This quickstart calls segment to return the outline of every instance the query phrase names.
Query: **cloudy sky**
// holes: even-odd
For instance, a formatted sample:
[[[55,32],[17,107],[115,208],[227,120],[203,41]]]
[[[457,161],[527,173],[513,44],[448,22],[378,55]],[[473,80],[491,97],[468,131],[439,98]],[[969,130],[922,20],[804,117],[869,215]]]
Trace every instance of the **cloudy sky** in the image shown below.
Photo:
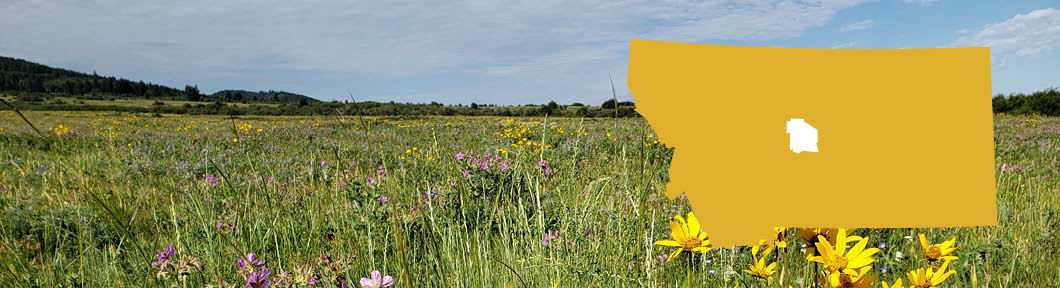
[[[621,99],[632,99],[625,87],[629,39],[640,39],[730,45],[802,48],[872,49],[991,46],[994,93],[1029,92],[1060,85],[1060,1],[923,1],[901,0],[879,1],[846,0],[824,1],[618,1],[612,0],[568,1],[236,1],[190,0],[180,1],[0,0],[0,54],[63,68],[181,87],[191,83],[207,93],[222,89],[283,90],[325,99],[347,99],[350,92],[359,100],[414,102],[522,104],[556,101],[562,104],[577,102],[596,104],[610,98],[609,73],[613,76]]]

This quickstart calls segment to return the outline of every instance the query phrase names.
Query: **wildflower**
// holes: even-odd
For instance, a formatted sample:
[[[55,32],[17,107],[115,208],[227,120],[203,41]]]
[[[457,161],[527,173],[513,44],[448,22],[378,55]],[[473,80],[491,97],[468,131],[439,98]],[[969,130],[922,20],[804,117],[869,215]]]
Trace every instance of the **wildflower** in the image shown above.
[[[5,186],[0,186],[0,191],[8,191],[8,188]]]
[[[846,229],[838,229],[835,248],[833,249],[831,243],[823,236],[818,236],[819,240],[815,245],[821,256],[813,256],[808,260],[823,264],[830,283],[837,283],[841,281],[840,277],[844,274],[849,276],[858,277],[865,272],[863,268],[868,267],[875,261],[870,257],[880,251],[876,248],[871,248],[865,249],[868,239],[862,239],[855,244],[850,250],[847,250],[847,242]],[[853,278],[852,281],[856,282],[859,279]]]
[[[384,177],[388,175],[385,167],[381,165],[377,169],[377,175]]]
[[[211,175],[203,174],[203,176],[207,183],[215,185],[219,183],[220,181],[221,180]]]
[[[370,278],[361,278],[359,282],[362,288],[379,288],[388,287],[394,284],[394,280],[390,275],[382,276],[378,270],[373,270],[370,274]]]
[[[701,231],[699,222],[692,211],[687,214],[688,219],[687,221],[679,215],[675,215],[673,220],[670,221],[672,239],[656,241],[654,244],[679,248],[669,255],[668,259],[671,260],[677,256],[683,251],[698,253],[705,253],[712,249],[709,240],[706,240],[707,235]]]
[[[925,288],[938,287],[944,281],[957,272],[953,270],[945,271],[952,260],[946,260],[939,269],[935,270],[931,268],[921,268],[914,271],[910,271],[906,274],[909,280],[909,284],[911,288]]]
[[[368,177],[367,180],[367,184],[373,184],[377,181],[372,177]]]
[[[875,276],[866,276],[865,273],[872,267],[863,267],[862,269],[858,269],[855,274],[851,275],[851,274],[842,273],[838,271],[828,274],[827,284],[831,287],[838,288],[872,288],[871,283],[879,278]]]
[[[835,241],[837,230],[828,228],[800,228],[797,233],[797,237],[804,241],[807,247],[806,252],[807,261],[811,257],[820,255],[816,248],[816,244],[819,240],[819,236],[824,236],[830,243]],[[860,240],[861,238],[857,236],[850,236],[846,238],[847,242],[852,242]]]
[[[150,264],[153,267],[159,267],[160,271],[165,271],[166,265],[170,261],[172,257],[178,253],[178,250],[174,249],[173,244],[169,244],[166,248],[156,253],[156,261]]]
[[[662,263],[664,263],[668,262],[668,258],[669,258],[668,254],[661,254],[663,255],[659,255],[658,258]]]
[[[455,156],[456,159],[459,160],[464,160],[465,154],[461,152],[458,152]]]
[[[470,177],[469,171],[465,170],[462,170],[462,173],[463,177],[467,178]]]
[[[878,248],[880,249],[884,249],[886,247],[886,243],[885,242],[881,242],[878,244]]]
[[[1024,170],[1025,168],[1021,166],[1017,165],[1013,165],[1003,164],[1001,171],[1006,173],[1017,172]]]
[[[553,234],[550,234],[546,232],[544,236],[541,244],[547,246],[550,241],[554,240],[559,238],[560,236],[558,232],[554,232]]]
[[[326,165],[326,161],[321,161],[320,165],[321,167],[325,167]]]
[[[388,202],[388,197],[384,195],[380,195],[377,199],[380,203],[384,203],[384,204]]]
[[[483,170],[487,170],[489,167],[488,161],[487,161],[484,159],[480,164],[480,168]]]
[[[506,162],[502,162],[499,166],[502,171],[504,171],[508,169],[508,164]]]
[[[952,246],[957,238],[954,237],[947,241],[937,244],[928,244],[924,234],[919,234],[919,239],[923,250],[928,258],[931,262],[939,261],[958,260],[957,256],[952,255],[957,248]]]
[[[268,267],[261,270],[251,273],[247,276],[244,288],[268,288],[272,284],[269,278],[271,271]]]
[[[264,261],[257,259],[257,255],[254,253],[248,253],[246,258],[237,259],[237,265],[241,268],[248,267],[248,264],[256,267],[260,267],[264,265]]]
[[[884,274],[888,272],[889,270],[890,269],[886,266],[882,266],[884,267],[880,267],[882,268],[880,269],[882,274]]]
[[[769,245],[764,239],[759,244],[752,247],[753,264],[748,264],[749,269],[742,271],[756,277],[763,279],[772,280],[772,276],[775,272],[776,264],[775,262],[766,264],[766,257],[773,251],[774,247],[773,245]],[[758,254],[759,248],[762,244],[766,247],[760,258]]]

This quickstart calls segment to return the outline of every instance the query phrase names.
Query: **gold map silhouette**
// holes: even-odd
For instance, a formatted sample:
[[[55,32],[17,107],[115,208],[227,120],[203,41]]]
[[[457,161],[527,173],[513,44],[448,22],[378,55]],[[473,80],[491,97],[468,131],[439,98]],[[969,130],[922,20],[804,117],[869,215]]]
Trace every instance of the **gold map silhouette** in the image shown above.
[[[636,101],[636,110],[650,122],[661,142],[675,149],[669,172],[668,198],[685,193],[714,246],[756,245],[758,239],[770,238],[774,226],[863,228],[936,227],[996,225],[995,173],[989,48],[887,49],[814,49],[746,47],[631,40],[628,85]],[[818,152],[792,153],[784,123],[793,118],[801,118],[818,130]]]

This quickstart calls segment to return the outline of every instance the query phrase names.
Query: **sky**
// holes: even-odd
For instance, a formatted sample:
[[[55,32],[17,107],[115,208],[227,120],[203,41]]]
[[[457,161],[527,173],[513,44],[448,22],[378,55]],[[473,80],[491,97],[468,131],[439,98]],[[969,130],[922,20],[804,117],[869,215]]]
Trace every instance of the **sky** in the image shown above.
[[[208,94],[221,89],[284,90],[324,100],[344,100],[423,103],[540,104],[553,101],[564,105],[577,102],[597,105],[611,97],[610,76],[621,100],[633,100],[625,84],[630,39],[764,47],[852,49],[991,47],[993,93],[1028,93],[1060,85],[1060,1],[850,0],[820,1],[656,1],[652,0],[520,1],[236,1],[190,0],[182,1],[0,0],[0,55],[78,71],[156,83],[178,88],[193,84]]]

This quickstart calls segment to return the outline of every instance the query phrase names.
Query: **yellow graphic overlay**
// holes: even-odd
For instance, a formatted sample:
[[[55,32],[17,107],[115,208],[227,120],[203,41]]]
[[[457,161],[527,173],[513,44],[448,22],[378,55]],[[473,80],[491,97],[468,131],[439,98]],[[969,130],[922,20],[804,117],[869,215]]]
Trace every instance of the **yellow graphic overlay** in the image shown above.
[[[628,84],[636,101],[636,110],[648,120],[662,142],[674,148],[666,194],[670,199],[684,192],[715,246],[750,245],[772,236],[774,226],[864,228],[996,225],[995,177],[989,48],[891,49],[812,49],[745,47],[632,40],[630,52]],[[792,118],[802,119],[817,130],[818,152],[793,153],[785,125]]]

